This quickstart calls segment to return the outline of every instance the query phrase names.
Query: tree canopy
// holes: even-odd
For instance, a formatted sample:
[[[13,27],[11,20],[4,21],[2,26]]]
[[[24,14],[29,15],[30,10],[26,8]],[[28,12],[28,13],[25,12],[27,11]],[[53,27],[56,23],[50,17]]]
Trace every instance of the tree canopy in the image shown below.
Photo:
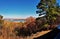
[[[46,18],[47,22],[45,23],[45,27],[47,23],[47,25],[50,25],[56,21],[58,15],[60,15],[60,7],[58,3],[57,4],[57,0],[40,0],[40,1],[37,6],[38,11],[37,9],[36,13],[40,15],[39,16],[45,15],[43,16]]]

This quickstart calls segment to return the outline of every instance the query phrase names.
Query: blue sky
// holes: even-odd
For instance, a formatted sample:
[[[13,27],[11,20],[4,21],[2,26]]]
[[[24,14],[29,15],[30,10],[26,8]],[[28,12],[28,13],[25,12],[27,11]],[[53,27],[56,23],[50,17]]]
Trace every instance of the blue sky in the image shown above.
[[[0,0],[0,15],[3,15],[5,19],[6,18],[25,18],[30,16],[37,17],[36,10],[37,10],[36,6],[39,2],[39,0]],[[60,2],[60,0],[57,1]]]

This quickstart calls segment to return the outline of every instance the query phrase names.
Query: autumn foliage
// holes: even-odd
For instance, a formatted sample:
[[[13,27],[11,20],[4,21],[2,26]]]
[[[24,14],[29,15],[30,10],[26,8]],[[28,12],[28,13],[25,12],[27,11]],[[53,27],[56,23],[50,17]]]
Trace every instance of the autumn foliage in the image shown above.
[[[1,19],[0,21],[2,21],[3,25],[2,23],[2,27],[0,27],[0,33],[1,39],[12,39],[19,38],[21,35],[22,37],[31,36],[33,34],[34,34],[43,30],[52,29],[57,26],[55,25],[56,24],[58,24],[60,21],[59,19],[60,17],[59,15],[57,18],[57,20],[55,24],[53,25],[54,24],[51,25],[47,25],[50,26],[50,27],[45,26],[48,24],[45,24],[44,28],[43,25],[43,24],[47,22],[45,21],[48,21],[43,18],[40,19],[40,18],[29,17],[25,19],[25,22],[13,22],[5,20],[3,20]],[[0,23],[1,23],[2,22],[0,22]],[[1,26],[1,25],[0,24],[0,26]]]

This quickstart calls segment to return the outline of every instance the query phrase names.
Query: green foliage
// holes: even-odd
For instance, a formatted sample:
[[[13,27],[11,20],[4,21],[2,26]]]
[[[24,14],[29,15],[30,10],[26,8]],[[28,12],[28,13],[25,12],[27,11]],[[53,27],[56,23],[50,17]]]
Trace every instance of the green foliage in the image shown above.
[[[47,23],[42,26],[47,27],[50,25]]]
[[[60,7],[56,1],[58,0],[40,0],[40,1],[37,6],[38,11],[37,9],[36,13],[40,15],[39,16],[45,15],[46,21],[47,19],[47,24],[50,25],[50,24],[55,22],[58,15],[60,15]],[[43,24],[42,23],[42,25],[43,25]],[[46,25],[45,24],[45,26],[46,26]]]

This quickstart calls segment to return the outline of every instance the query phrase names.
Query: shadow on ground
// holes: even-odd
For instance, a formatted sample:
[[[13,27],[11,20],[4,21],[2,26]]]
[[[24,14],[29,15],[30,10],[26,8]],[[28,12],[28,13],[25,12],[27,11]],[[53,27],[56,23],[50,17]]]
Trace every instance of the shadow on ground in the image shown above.
[[[33,39],[54,39],[60,31],[60,30],[56,28],[54,29],[50,32],[42,36],[35,38]]]

